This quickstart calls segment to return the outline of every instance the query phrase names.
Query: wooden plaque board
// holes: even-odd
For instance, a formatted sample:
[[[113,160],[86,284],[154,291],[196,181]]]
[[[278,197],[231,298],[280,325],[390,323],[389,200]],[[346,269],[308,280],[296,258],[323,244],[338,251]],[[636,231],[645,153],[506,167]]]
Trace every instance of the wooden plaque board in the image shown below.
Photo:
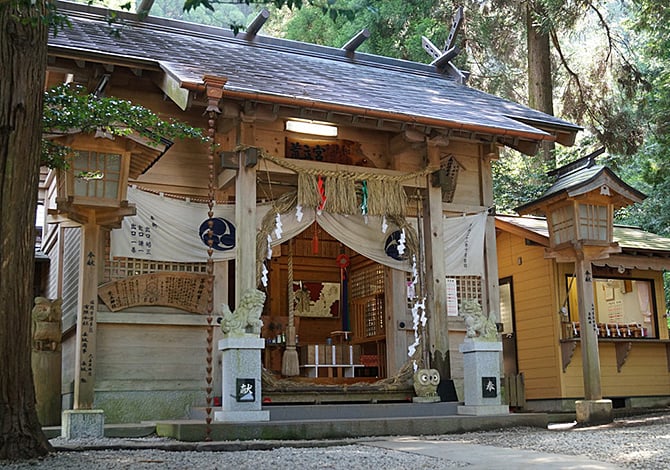
[[[175,307],[189,312],[205,314],[207,310],[207,275],[195,273],[154,273],[128,277],[124,279],[103,284],[98,289],[98,294],[107,307],[114,312],[128,308],[142,305]]]

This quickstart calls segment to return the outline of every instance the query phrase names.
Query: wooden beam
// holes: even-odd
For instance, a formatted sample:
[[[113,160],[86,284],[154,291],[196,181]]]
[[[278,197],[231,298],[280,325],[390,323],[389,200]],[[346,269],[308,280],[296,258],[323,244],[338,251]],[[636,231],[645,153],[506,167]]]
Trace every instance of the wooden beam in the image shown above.
[[[369,38],[370,34],[369,29],[365,28],[360,31],[346,43],[342,47],[342,49],[352,54],[365,40]]]
[[[452,21],[452,25],[447,39],[445,43],[444,49],[445,52],[454,47],[457,35],[460,30],[463,20],[463,6],[460,6],[457,10]]]
[[[136,12],[140,19],[144,18],[149,15],[151,9],[153,5],[155,0],[140,0],[137,5],[136,8]]]
[[[164,72],[156,77],[154,82],[180,109],[185,110],[188,108],[190,101],[190,93],[187,89],[181,88],[181,81]]]
[[[234,182],[237,175],[237,171],[230,169],[225,169],[219,173],[218,178],[218,189],[224,189],[230,186]]]
[[[440,69],[446,67],[451,61],[453,59],[460,53],[460,48],[456,47],[453,47],[432,61],[430,65],[432,65]]]
[[[267,9],[263,8],[247,27],[245,32],[248,37],[253,37],[258,33],[269,17],[271,13]]]

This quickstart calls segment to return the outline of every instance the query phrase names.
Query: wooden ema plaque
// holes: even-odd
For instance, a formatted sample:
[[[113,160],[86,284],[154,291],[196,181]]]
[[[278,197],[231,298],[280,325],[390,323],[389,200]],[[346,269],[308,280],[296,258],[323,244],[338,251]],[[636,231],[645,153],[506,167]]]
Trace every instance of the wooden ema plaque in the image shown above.
[[[103,284],[98,289],[98,294],[108,308],[114,312],[135,306],[143,305],[176,307],[189,312],[205,314],[207,309],[207,275],[194,273],[154,273],[128,277],[124,279]]]

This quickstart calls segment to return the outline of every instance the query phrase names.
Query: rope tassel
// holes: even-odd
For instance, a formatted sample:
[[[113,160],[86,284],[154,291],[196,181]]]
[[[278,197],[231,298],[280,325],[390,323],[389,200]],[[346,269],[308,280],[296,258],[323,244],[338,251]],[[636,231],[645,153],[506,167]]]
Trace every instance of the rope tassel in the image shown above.
[[[295,300],[295,296],[293,288],[293,242],[289,240],[288,275],[288,322],[286,330],[287,335],[286,346],[282,359],[282,375],[287,376],[296,376],[300,374],[299,365],[299,357],[296,348],[296,334],[294,314]]]

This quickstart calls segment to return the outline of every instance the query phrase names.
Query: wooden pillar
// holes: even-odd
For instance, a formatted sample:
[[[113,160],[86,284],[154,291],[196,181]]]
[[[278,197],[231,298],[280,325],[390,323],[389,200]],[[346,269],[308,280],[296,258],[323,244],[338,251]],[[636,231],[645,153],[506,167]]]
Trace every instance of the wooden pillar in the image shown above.
[[[578,309],[580,325],[581,350],[582,354],[584,391],[586,400],[602,400],[601,388],[597,328],[595,313],[592,268],[590,260],[584,259],[583,253],[579,253],[575,262],[575,269],[577,281],[578,299]]]
[[[430,367],[437,369],[443,379],[451,379],[449,350],[446,279],[443,227],[442,192],[441,187],[433,187],[431,175],[427,175],[426,197],[424,204],[424,235],[426,306],[428,317],[428,336],[430,356]],[[430,159],[437,167],[439,164],[439,154],[437,148],[428,146],[428,154]]]
[[[484,312],[489,314],[490,318],[497,322],[501,322],[500,309],[500,299],[498,277],[498,270],[495,225],[495,211],[491,211],[486,220],[484,247],[485,253],[485,267],[483,293],[485,297],[483,300],[483,306]],[[485,154],[482,156],[480,168],[482,193],[482,205],[485,207],[492,207],[494,203],[491,161],[493,158],[497,158],[497,152],[492,148],[487,149],[484,147]]]
[[[391,376],[397,373],[408,360],[408,344],[414,341],[413,335],[410,330],[412,326],[412,321],[407,312],[407,286],[406,273],[388,267],[384,267],[385,279],[385,292],[386,332],[387,354],[387,375]],[[404,322],[406,327],[400,328],[398,322]],[[411,333],[411,341],[407,341]]]
[[[229,304],[228,276],[229,268],[229,261],[215,261],[214,263],[213,270],[214,278],[216,282],[214,285],[213,302],[214,312],[218,311],[222,303]]]
[[[236,303],[240,300],[243,292],[257,287],[256,276],[256,173],[255,166],[247,166],[248,156],[256,149],[250,149],[240,152],[239,165],[236,182],[236,248],[237,252],[236,263],[236,281],[235,285]]]
[[[75,410],[79,409],[84,410],[92,409],[94,401],[97,323],[96,319],[98,304],[98,263],[100,259],[99,241],[100,229],[95,220],[95,213],[91,210],[88,222],[82,226],[82,238],[80,259],[76,337],[74,393],[74,401],[73,406]]]

